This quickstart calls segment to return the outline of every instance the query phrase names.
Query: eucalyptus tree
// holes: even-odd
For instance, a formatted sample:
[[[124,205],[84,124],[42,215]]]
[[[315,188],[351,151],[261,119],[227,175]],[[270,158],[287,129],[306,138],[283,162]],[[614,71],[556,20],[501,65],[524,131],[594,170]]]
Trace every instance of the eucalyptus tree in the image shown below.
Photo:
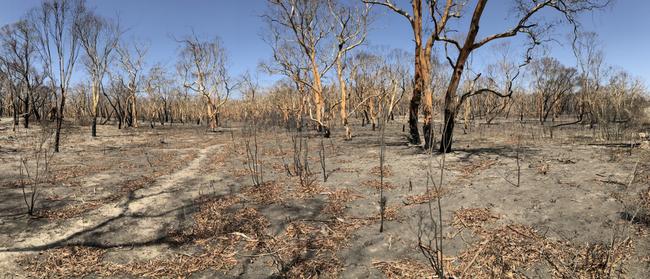
[[[42,60],[42,64],[45,70],[45,74],[50,83],[50,87],[55,93],[57,100],[57,106],[53,109],[56,120],[56,129],[54,143],[54,152],[60,152],[60,138],[63,122],[66,99],[74,69],[79,53],[79,37],[77,32],[74,32],[74,26],[85,10],[85,5],[83,0],[49,0],[42,2],[41,6],[35,9],[31,13],[37,35],[39,45],[38,49]]]
[[[231,77],[228,71],[227,56],[226,51],[219,37],[211,40],[201,40],[194,34],[180,41],[182,48],[177,67],[180,74],[183,78],[183,86],[199,95],[205,100],[206,112],[206,116],[209,122],[210,129],[214,131],[219,126],[219,114],[221,109],[226,103],[237,84]]]
[[[564,66],[556,58],[545,57],[544,58],[534,61],[532,69],[533,82],[532,87],[536,96],[537,114],[540,125],[544,125],[552,111],[557,110],[567,96],[573,92],[575,85],[576,69]]]
[[[530,62],[530,50],[552,38],[546,38],[556,27],[562,25],[555,24],[559,19],[572,26],[574,31],[579,29],[578,16],[582,13],[603,8],[609,4],[610,0],[515,0],[511,1],[513,8],[511,16],[515,18],[514,23],[503,31],[495,33],[482,37],[478,37],[480,26],[488,0],[478,0],[469,13],[460,13],[459,15],[468,14],[468,23],[464,38],[456,39],[450,36],[451,32],[459,31],[454,29],[442,30],[435,39],[445,43],[445,47],[450,46],[453,50],[447,53],[447,59],[452,70],[450,78],[444,96],[443,123],[443,130],[440,147],[440,152],[451,152],[455,117],[464,100],[469,96],[481,94],[492,94],[502,97],[508,97],[512,95],[512,82],[517,78],[518,74],[513,75],[504,92],[493,88],[475,88],[468,92],[464,92],[459,95],[459,86],[463,77],[470,55],[482,47],[492,42],[521,35],[525,35],[529,44],[524,60],[517,68],[522,68]],[[548,13],[548,16],[537,16],[542,13]],[[434,22],[441,21],[434,16]],[[558,17],[552,16],[553,11]],[[431,14],[443,14],[435,12]]]
[[[120,34],[119,27],[117,24],[96,14],[90,10],[85,10],[75,23],[74,30],[79,38],[85,54],[83,61],[85,67],[91,79],[91,97],[92,101],[91,108],[92,121],[91,134],[93,137],[97,137],[97,119],[99,111],[102,84],[108,68],[111,62],[112,54],[117,47]]]
[[[10,84],[6,87],[13,92],[14,97],[22,103],[22,110],[23,124],[24,128],[29,128],[30,117],[33,115],[40,121],[41,115],[38,110],[43,103],[34,90],[41,86],[43,81],[43,77],[36,66],[38,57],[37,48],[37,40],[35,28],[31,20],[24,18],[15,23],[4,26],[0,31],[1,54],[7,77]]]
[[[345,61],[347,53],[362,44],[366,39],[370,8],[368,4],[364,6],[348,6],[333,0],[329,0],[328,4],[331,15],[333,18],[334,29],[336,34],[336,54],[335,58],[336,66],[336,73],[339,85],[340,97],[340,120],[345,129],[346,139],[352,139],[352,133],[349,126],[348,115],[348,94],[346,82],[344,75]]]
[[[428,149],[432,143],[432,120],[433,100],[431,83],[432,71],[431,57],[435,41],[446,31],[448,20],[461,17],[460,10],[463,6],[464,1],[457,1],[451,0],[441,1],[431,0],[427,1],[417,0],[411,0],[411,6],[410,11],[401,7],[397,4],[390,0],[363,0],[363,2],[382,6],[396,13],[407,20],[411,27],[413,33],[414,51],[414,62],[413,91],[409,108],[409,139],[412,144],[421,144],[420,134],[418,128],[419,109],[424,95],[423,117],[424,115],[423,131],[425,142],[424,149]],[[433,26],[426,26],[426,19],[427,11],[433,20]]]
[[[122,84],[118,87],[124,89],[128,92],[125,113],[125,119],[129,126],[138,128],[138,117],[137,94],[143,89],[144,79],[144,67],[145,59],[148,49],[146,45],[136,42],[130,44],[122,43],[117,47],[118,61],[119,68],[121,69],[121,75],[118,75],[116,80]]]
[[[324,96],[323,76],[332,68],[335,60],[330,53],[329,48],[332,39],[330,35],[333,30],[332,18],[328,11],[326,2],[318,0],[268,0],[269,7],[265,16],[270,30],[274,35],[272,45],[282,44],[281,41],[290,42],[296,46],[290,49],[297,51],[299,61],[298,65],[304,64],[308,70],[301,70],[294,71],[295,66],[291,66],[292,75],[294,79],[308,90],[311,94],[314,111],[309,109],[310,119],[317,124],[318,128],[327,138],[330,134],[330,126],[327,105]],[[274,57],[280,65],[286,62],[282,57],[278,57],[276,48]],[[286,71],[286,66],[282,66]]]

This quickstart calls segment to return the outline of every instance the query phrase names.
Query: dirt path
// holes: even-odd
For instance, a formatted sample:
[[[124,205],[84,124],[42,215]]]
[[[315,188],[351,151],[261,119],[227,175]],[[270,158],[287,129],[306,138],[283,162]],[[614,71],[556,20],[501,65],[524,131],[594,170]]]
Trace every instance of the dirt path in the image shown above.
[[[220,177],[206,177],[199,174],[199,169],[209,155],[224,145],[218,144],[201,149],[198,153],[196,158],[185,167],[171,174],[159,177],[152,186],[134,191],[126,198],[100,207],[85,214],[55,224],[50,228],[37,231],[24,231],[17,235],[13,246],[0,248],[0,262],[4,262],[7,253],[25,251],[38,251],[59,246],[76,244],[110,248],[127,245],[140,246],[160,242],[171,229],[180,224],[190,208],[202,192],[207,191],[203,186],[210,180],[220,180]]]

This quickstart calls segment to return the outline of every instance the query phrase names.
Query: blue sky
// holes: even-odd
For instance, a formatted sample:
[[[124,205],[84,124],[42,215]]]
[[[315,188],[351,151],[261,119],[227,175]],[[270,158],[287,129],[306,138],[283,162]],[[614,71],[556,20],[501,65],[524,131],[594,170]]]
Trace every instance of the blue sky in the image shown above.
[[[261,39],[260,35],[265,29],[265,24],[259,16],[266,10],[266,0],[89,0],[88,4],[101,14],[110,17],[119,17],[122,27],[130,29],[125,38],[142,40],[149,43],[148,64],[160,63],[172,67],[176,61],[178,46],[173,37],[181,37],[193,30],[203,37],[219,36],[224,41],[230,57],[231,69],[234,75],[248,71],[255,72],[259,62],[270,58],[270,49]],[[650,43],[650,1],[636,0],[619,0],[604,12],[597,12],[583,16],[581,20],[586,30],[597,32],[604,46],[607,63],[623,69],[647,81],[650,77],[650,54],[647,50]],[[406,20],[378,6],[376,19],[371,28],[368,38],[368,44],[399,48],[412,51],[412,34]],[[499,0],[490,1],[481,25],[481,34],[485,35],[511,26],[512,18],[508,17],[510,1]],[[0,26],[16,21],[29,9],[38,5],[40,0],[0,0]],[[575,61],[568,45],[553,44],[550,54],[568,65],[574,65]],[[259,75],[260,80],[263,84],[276,78]],[[408,8],[407,0],[395,0],[401,5]],[[566,43],[566,36],[561,34],[560,41]]]

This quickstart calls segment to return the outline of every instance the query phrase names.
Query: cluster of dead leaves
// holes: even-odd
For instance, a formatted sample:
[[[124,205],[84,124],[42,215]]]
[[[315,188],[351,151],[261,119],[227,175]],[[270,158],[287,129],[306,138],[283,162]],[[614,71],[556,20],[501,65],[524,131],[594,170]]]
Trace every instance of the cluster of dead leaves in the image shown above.
[[[611,246],[600,243],[581,245],[550,239],[541,235],[532,227],[516,224],[502,226],[494,229],[484,229],[476,231],[479,240],[461,253],[457,258],[458,264],[454,270],[457,275],[461,269],[463,274],[472,274],[473,278],[527,278],[525,273],[534,269],[539,269],[558,278],[602,278],[611,273],[624,272],[622,268],[625,262],[630,257],[631,245],[629,238]]]
[[[39,210],[37,213],[38,216],[52,220],[56,220],[67,219],[82,215],[84,213],[97,208],[103,204],[98,201],[87,201],[89,202],[84,202],[72,204],[67,205],[59,208],[55,208]]]
[[[114,194],[100,200],[96,200],[81,202],[77,202],[58,207],[39,210],[37,213],[38,216],[52,220],[59,220],[73,218],[95,209],[106,203],[120,198],[124,194],[132,192],[142,188],[155,182],[155,179],[148,176],[143,176],[133,179],[127,180],[119,186],[119,192],[121,193]]]
[[[31,276],[38,277],[48,276],[54,278],[82,277],[92,274],[103,276],[127,275],[141,277],[167,277],[182,278],[190,275],[195,272],[210,268],[216,270],[228,270],[237,264],[237,247],[242,240],[246,242],[245,248],[252,249],[256,242],[250,239],[263,239],[270,222],[254,208],[246,207],[237,208],[241,198],[234,197],[221,199],[204,199],[197,213],[193,215],[194,223],[190,228],[170,233],[168,239],[179,244],[188,244],[195,245],[201,248],[199,253],[192,255],[177,254],[158,259],[146,261],[135,261],[124,264],[105,262],[102,258],[106,250],[95,248],[76,246],[63,247],[47,250],[35,256],[27,256],[18,261]]]
[[[645,208],[646,210],[650,211],[650,187],[648,187],[648,188],[640,192],[639,195],[641,206]]]
[[[348,189],[339,189],[334,191],[327,193],[328,199],[326,204],[322,211],[324,213],[328,214],[332,216],[343,216],[345,207],[348,202],[364,197],[356,192],[352,190]]]
[[[153,174],[156,177],[172,173],[179,170],[187,165],[188,163],[196,158],[198,154],[196,151],[191,151],[186,154],[182,154],[176,150],[172,152],[165,152],[156,154],[150,159],[147,161],[152,165],[148,167],[152,167],[154,169]]]
[[[202,164],[199,169],[199,173],[202,174],[208,174],[214,172],[220,168],[222,168],[225,166],[229,156],[228,152],[225,149],[214,153],[209,156],[206,164]]]
[[[250,175],[251,173],[249,169],[233,169],[232,171],[232,175],[237,178],[238,178]]]
[[[401,259],[403,260],[391,261],[377,261],[373,262],[373,267],[378,269],[389,279],[409,279],[430,278],[432,274],[430,267],[416,260],[410,259]]]
[[[234,257],[234,252],[223,250],[216,247],[208,248],[201,254],[196,256],[175,254],[165,258],[145,261],[137,261],[121,264],[103,261],[106,250],[97,248],[78,246],[66,246],[47,250],[35,256],[24,257],[18,261],[24,268],[27,275],[36,278],[78,278],[90,275],[97,275],[107,277],[120,277],[126,275],[130,276],[156,278],[184,278],[195,272],[211,268],[216,270],[232,268],[237,262]]]
[[[471,232],[477,239],[456,257],[445,263],[447,275],[477,278],[527,278],[528,273],[536,270],[546,274],[550,274],[555,278],[603,278],[625,273],[624,265],[630,257],[633,248],[630,238],[623,239],[610,243],[593,243],[579,244],[555,240],[542,235],[532,227],[518,224],[512,224],[495,227],[491,226],[499,217],[485,208],[469,208],[459,210],[454,213],[454,219],[452,226],[459,228],[472,228]],[[406,259],[397,261],[383,262],[374,262],[373,266],[383,272],[387,278],[422,278],[431,276],[433,270],[425,263],[414,260]]]
[[[141,176],[139,177],[134,179],[130,179],[124,182],[119,186],[120,192],[125,193],[130,193],[143,188],[148,185],[154,184],[155,180],[155,179],[149,176]]]
[[[254,208],[244,207],[236,210],[230,209],[236,206],[241,202],[241,198],[237,197],[228,197],[226,198],[216,198],[203,201],[198,212],[193,215],[194,224],[186,235],[194,239],[209,239],[216,236],[229,234],[235,232],[247,234],[258,234],[264,232],[269,225],[269,221]]]
[[[290,223],[281,235],[270,240],[267,245],[270,247],[281,248],[277,250],[275,261],[280,263],[286,270],[284,276],[291,278],[336,278],[342,269],[342,264],[335,254],[346,245],[349,239],[355,231],[365,224],[361,221],[352,220],[346,221],[340,218],[329,221],[295,221]]]
[[[103,268],[102,258],[105,251],[97,249],[85,247],[71,246],[66,247],[51,249],[40,253],[33,257],[29,256],[19,259],[18,263],[24,267],[27,275],[36,278],[40,278],[45,276],[51,278],[57,278],[80,277],[94,273]]]
[[[387,165],[386,165],[384,166],[383,167],[383,175],[384,177],[388,177],[392,176],[392,170],[391,166]],[[369,172],[371,174],[376,176],[380,176],[381,174],[382,168],[378,167],[380,166],[376,166],[372,168],[371,168]]]
[[[247,199],[249,201],[259,205],[268,205],[284,201],[285,196],[284,193],[284,186],[282,183],[274,181],[268,181],[259,186],[249,186],[243,189],[242,193]]]
[[[461,209],[454,212],[454,218],[451,226],[458,228],[467,228],[474,229],[481,228],[486,223],[495,221],[499,219],[499,216],[493,213],[487,208],[464,208],[466,209]]]
[[[445,194],[445,190],[444,189],[440,189],[439,191],[434,189],[430,189],[421,194],[411,195],[406,197],[405,201],[402,202],[406,205],[411,205],[422,204],[427,203],[436,199],[443,196]]]
[[[99,173],[108,169],[111,166],[107,165],[82,164],[78,165],[66,167],[62,167],[51,170],[51,174],[48,182],[52,184],[66,183],[72,186],[80,186],[82,182],[78,181],[73,181],[73,179],[79,178],[84,175],[95,173]]]
[[[461,177],[464,178],[470,178],[475,175],[481,172],[490,168],[495,164],[497,163],[497,161],[492,159],[480,159],[482,160],[473,161],[468,165],[461,165],[457,168],[455,169],[461,172]]]
[[[375,189],[377,191],[381,190],[382,185],[380,180],[374,179],[372,180],[368,180],[361,183],[361,187],[362,186]],[[394,184],[391,183],[384,180],[383,185],[384,190],[389,190],[397,188]]]
[[[299,177],[294,177],[291,179],[292,183],[297,186],[292,188],[289,194],[290,197],[296,199],[306,199],[311,198],[315,196],[324,192],[326,188],[322,186],[314,175],[304,175],[301,182]]]

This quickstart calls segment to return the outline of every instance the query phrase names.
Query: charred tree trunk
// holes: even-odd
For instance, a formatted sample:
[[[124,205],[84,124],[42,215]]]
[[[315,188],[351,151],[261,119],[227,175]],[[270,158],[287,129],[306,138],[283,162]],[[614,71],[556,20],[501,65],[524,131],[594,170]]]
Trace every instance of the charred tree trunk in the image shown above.
[[[444,112],[444,118],[443,129],[439,152],[443,153],[447,153],[452,151],[453,134],[455,113],[453,110],[449,110],[446,108]]]
[[[24,128],[29,128],[29,121],[31,113],[30,102],[30,94],[28,93],[23,101],[23,110]]]
[[[418,112],[421,101],[421,90],[416,86],[413,91],[413,95],[410,101],[409,110],[409,142],[416,145],[421,143],[420,136],[418,128]],[[416,81],[417,79],[417,73],[416,75]]]
[[[413,20],[411,23],[414,34],[415,47],[414,66],[414,79],[413,94],[410,101],[409,110],[409,143],[418,145],[421,144],[420,134],[418,128],[419,109],[421,102],[424,83],[422,72],[423,74],[422,67],[422,37],[421,0],[416,1],[412,1],[413,9]]]
[[[57,112],[56,127],[54,152],[59,152],[60,150],[60,137],[62,126],[64,115],[64,110],[66,98],[65,94],[65,89],[61,88],[61,99],[58,111]]]
[[[13,94],[13,91],[11,91],[12,93],[11,97],[12,101],[13,120],[12,130],[16,132],[16,128],[19,124],[18,110],[18,106],[16,102],[16,98]]]
[[[96,131],[97,129],[97,116],[93,116],[92,123],[91,131],[91,135],[92,137],[96,137],[97,135]]]
[[[474,43],[479,30],[479,23],[486,4],[488,0],[481,0],[476,4],[470,24],[470,28],[463,46],[460,50],[458,56],[454,65],[454,69],[447,89],[445,93],[444,104],[444,118],[441,143],[440,144],[440,152],[447,153],[452,151],[453,131],[455,122],[455,116],[458,110],[457,97],[456,95],[464,69],[464,67],[471,53],[478,46],[474,46]]]

